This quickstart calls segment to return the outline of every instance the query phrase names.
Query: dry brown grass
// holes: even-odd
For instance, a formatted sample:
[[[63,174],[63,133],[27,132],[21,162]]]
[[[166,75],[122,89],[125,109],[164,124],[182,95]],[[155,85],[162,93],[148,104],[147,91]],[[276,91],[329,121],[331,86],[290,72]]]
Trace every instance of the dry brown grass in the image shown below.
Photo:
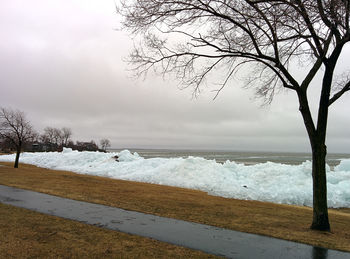
[[[216,258],[216,257],[200,252],[168,244],[154,240],[104,229],[69,220],[42,214],[16,207],[0,204],[0,244],[0,258]]]
[[[21,165],[19,169],[14,169],[10,167],[0,167],[0,184],[28,189],[74,199],[114,206],[125,209],[132,210],[196,222],[247,232],[271,236],[339,250],[350,251],[350,215],[349,210],[329,210],[332,232],[311,231],[309,227],[312,217],[312,209],[305,207],[282,205],[253,201],[245,201],[211,196],[199,191],[164,186],[116,180],[100,177],[75,174],[70,172],[49,170],[29,165]]]

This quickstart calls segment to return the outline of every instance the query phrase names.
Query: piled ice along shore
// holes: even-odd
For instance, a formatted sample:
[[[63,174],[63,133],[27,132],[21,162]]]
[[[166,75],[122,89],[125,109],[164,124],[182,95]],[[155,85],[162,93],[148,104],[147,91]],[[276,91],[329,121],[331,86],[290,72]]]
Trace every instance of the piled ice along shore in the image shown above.
[[[80,152],[65,148],[62,152],[32,153],[25,153],[21,154],[20,162],[31,164],[46,168],[72,171],[77,173],[101,176],[117,179],[136,181],[201,190],[213,195],[231,198],[266,201],[270,202],[312,206],[312,189],[311,162],[307,161],[299,165],[287,165],[269,162],[248,166],[228,161],[223,164],[218,163],[214,160],[209,160],[199,157],[177,158],[155,158],[145,159],[136,153],[132,154],[127,149],[118,153]],[[331,171],[327,166],[328,192],[328,207],[350,207],[350,159],[345,159]],[[1,155],[0,161],[14,161],[15,155]],[[117,154],[119,162],[114,161]]]

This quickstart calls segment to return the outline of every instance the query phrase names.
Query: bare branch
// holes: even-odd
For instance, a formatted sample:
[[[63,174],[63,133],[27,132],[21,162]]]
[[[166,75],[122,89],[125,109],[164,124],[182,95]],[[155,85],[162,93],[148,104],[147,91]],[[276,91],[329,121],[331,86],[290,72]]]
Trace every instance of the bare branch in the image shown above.
[[[337,100],[344,94],[349,91],[350,91],[350,75],[349,70],[348,72],[341,75],[334,89],[336,91],[329,101],[329,106],[335,102]]]
[[[217,68],[223,69],[227,76],[220,85],[220,89],[227,84],[232,74],[232,67],[239,67],[247,61],[258,62],[263,80],[246,80],[258,84],[254,85],[259,93],[275,93],[274,88],[283,87],[297,91],[301,87],[306,90],[323,64],[327,63],[340,37],[343,44],[350,40],[349,23],[349,4],[345,1],[337,0],[327,1],[295,0],[297,1],[277,0],[270,1],[264,0],[255,1],[249,0],[179,0],[138,0],[130,1],[122,0],[118,11],[124,18],[123,24],[125,28],[143,38],[142,44],[136,46],[130,57],[129,62],[134,65],[134,72],[138,76],[147,74],[150,70],[163,75],[172,74],[181,80],[181,84],[186,87],[193,86],[195,94],[200,91],[200,87],[213,72]],[[308,59],[309,70],[300,85],[289,70],[289,66],[292,60]],[[222,64],[227,64],[226,70]],[[332,8],[331,2],[335,4]]]

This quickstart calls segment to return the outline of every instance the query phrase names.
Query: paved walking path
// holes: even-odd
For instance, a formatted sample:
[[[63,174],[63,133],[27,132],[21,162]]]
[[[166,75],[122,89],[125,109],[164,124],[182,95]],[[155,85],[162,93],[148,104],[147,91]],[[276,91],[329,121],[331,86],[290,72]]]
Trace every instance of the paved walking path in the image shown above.
[[[311,258],[316,259],[350,258],[350,253],[346,253],[334,250],[329,250],[298,243],[251,234],[244,233],[211,226],[162,217],[96,204],[72,200],[36,192],[0,185],[0,203],[7,204],[32,210],[43,213],[77,221],[127,233],[155,239],[161,241],[181,246],[203,251],[207,253],[232,258],[281,258],[286,259],[293,258]]]

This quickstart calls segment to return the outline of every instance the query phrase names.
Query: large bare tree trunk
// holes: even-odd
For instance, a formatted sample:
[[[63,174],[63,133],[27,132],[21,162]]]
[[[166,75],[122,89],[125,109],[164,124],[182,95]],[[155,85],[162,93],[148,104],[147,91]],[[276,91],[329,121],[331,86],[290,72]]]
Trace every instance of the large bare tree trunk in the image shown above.
[[[326,168],[326,147],[324,143],[318,143],[313,147],[312,154],[312,167],[313,189],[313,221],[311,227],[311,229],[326,231],[330,231],[330,226],[328,217],[327,194]]]
[[[312,150],[312,166],[313,188],[313,221],[311,227],[311,229],[326,231],[330,231],[330,226],[328,217],[327,196],[326,162],[327,148],[325,144],[326,139],[327,123],[328,119],[329,103],[332,80],[336,62],[342,48],[336,50],[327,62],[325,66],[325,70],[322,85],[319,107],[317,122],[317,127],[313,134],[309,134]]]
[[[326,107],[321,107],[318,119],[318,129],[315,128],[312,118],[305,91],[299,91],[298,94],[300,106],[300,111],[303,117],[305,126],[308,134],[312,150],[312,169],[313,191],[313,219],[311,229],[325,231],[330,231],[330,226],[328,217],[327,194],[326,165],[326,159],[327,149],[325,144],[327,119],[328,113],[328,102],[327,95],[323,95],[320,102],[327,102]]]

